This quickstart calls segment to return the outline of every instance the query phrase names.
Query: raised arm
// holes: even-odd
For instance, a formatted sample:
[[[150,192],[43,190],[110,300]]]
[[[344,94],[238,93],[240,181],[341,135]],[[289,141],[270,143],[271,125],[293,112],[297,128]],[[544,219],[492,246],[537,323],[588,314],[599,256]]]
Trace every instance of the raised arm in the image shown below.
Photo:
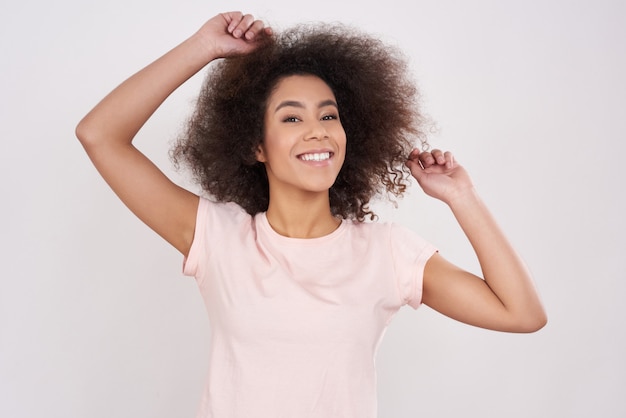
[[[187,80],[214,59],[244,54],[254,49],[258,44],[258,40],[272,32],[261,22],[239,12],[230,12],[218,15],[205,23],[199,31],[170,51],[128,79],[110,93],[83,118],[76,128],[76,134],[98,171],[118,196],[141,220],[175,247],[183,254],[187,255],[193,239],[198,196],[174,184],[144,155],[133,146],[132,140],[143,125],[169,95]]]
[[[451,153],[435,150],[431,153],[414,150],[410,156],[407,165],[420,185],[428,195],[440,199],[449,206],[476,253],[484,278],[478,277],[452,264],[438,254],[434,255],[427,264],[424,271],[423,302],[434,309],[454,319],[483,328],[512,332],[533,332],[545,326],[547,317],[527,268],[479,196],[464,168],[455,162]]]

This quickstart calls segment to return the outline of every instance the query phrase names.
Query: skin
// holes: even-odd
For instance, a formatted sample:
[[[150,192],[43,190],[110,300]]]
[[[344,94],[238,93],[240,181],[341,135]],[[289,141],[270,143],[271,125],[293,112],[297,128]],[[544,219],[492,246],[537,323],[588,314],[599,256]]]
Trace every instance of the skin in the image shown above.
[[[144,155],[131,142],[141,127],[172,92],[211,61],[250,52],[256,47],[256,40],[272,33],[262,22],[240,12],[221,13],[209,20],[194,34],[175,48],[122,83],[91,110],[76,127],[76,134],[96,168],[122,201],[144,222],[186,256],[192,243],[199,197],[173,183]],[[424,192],[449,206],[475,251],[483,273],[482,278],[463,270],[436,254],[427,262],[424,273],[423,302],[443,314],[460,321],[487,329],[514,332],[534,332],[546,324],[546,316],[529,272],[481,199],[467,173],[450,152],[414,150],[408,157],[406,164]],[[266,126],[265,137],[257,152],[257,159],[265,164],[270,186],[270,202],[267,215],[271,225],[277,232],[287,236],[309,238],[323,236],[336,229],[340,222],[331,213],[328,192],[343,162],[346,140],[332,92],[320,79],[312,76],[290,76],[280,81],[271,95],[265,118]],[[314,151],[330,151],[332,159],[322,162],[303,162],[298,156]]]
[[[328,234],[339,226],[340,220],[331,215],[328,191],[335,181],[343,163],[346,149],[346,135],[339,119],[339,112],[333,92],[320,78],[312,76],[289,76],[280,81],[270,96],[265,117],[265,137],[257,152],[257,160],[265,164],[270,188],[270,195],[267,219],[276,231],[287,236],[303,238],[319,237]],[[322,161],[305,161],[304,157],[327,152],[330,158]]]
[[[479,196],[466,170],[454,160],[452,153],[435,150],[431,153],[423,153],[413,150],[406,164],[426,194],[447,203],[469,240],[479,261],[483,275],[483,279],[459,268],[436,253],[427,263],[424,272],[423,303],[456,320],[487,329],[512,332],[535,332],[546,324],[547,318],[529,272],[525,265]]]

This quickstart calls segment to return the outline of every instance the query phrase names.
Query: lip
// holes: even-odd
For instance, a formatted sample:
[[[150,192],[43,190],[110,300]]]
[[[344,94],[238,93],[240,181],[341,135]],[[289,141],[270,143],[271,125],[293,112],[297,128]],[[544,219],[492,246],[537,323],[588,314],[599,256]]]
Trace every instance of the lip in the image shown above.
[[[312,166],[325,166],[330,165],[334,158],[335,153],[332,149],[326,148],[321,149],[314,149],[299,153],[296,156],[299,162]],[[325,153],[329,153],[329,158],[324,160],[303,160],[301,157],[306,154],[322,154]]]
[[[312,149],[297,153],[296,155],[299,159],[302,155],[306,154],[325,153],[330,153],[331,155],[335,154],[334,150],[330,148],[322,148],[320,149]]]

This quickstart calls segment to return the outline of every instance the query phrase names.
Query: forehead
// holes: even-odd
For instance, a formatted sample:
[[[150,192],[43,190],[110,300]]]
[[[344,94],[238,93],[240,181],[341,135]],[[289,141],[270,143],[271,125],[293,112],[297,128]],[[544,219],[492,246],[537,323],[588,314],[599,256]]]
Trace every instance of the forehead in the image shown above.
[[[289,75],[278,80],[269,97],[268,103],[278,102],[285,100],[294,100],[310,98],[312,100],[316,100],[335,99],[333,92],[326,82],[314,75],[304,74],[306,75]]]

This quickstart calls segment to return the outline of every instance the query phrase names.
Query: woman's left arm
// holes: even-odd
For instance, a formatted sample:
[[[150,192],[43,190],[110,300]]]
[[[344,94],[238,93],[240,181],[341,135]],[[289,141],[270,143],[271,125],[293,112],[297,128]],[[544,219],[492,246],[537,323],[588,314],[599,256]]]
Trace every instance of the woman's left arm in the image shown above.
[[[430,152],[421,152],[414,150],[409,157],[407,165],[425,193],[446,203],[450,208],[470,242],[478,258],[484,279],[468,272],[447,261],[440,254],[435,254],[425,265],[422,302],[447,316],[465,323],[488,329],[511,332],[533,332],[542,328],[547,322],[547,317],[528,269],[506,237],[478,194],[469,176],[463,167],[457,163],[451,153],[434,150]]]

